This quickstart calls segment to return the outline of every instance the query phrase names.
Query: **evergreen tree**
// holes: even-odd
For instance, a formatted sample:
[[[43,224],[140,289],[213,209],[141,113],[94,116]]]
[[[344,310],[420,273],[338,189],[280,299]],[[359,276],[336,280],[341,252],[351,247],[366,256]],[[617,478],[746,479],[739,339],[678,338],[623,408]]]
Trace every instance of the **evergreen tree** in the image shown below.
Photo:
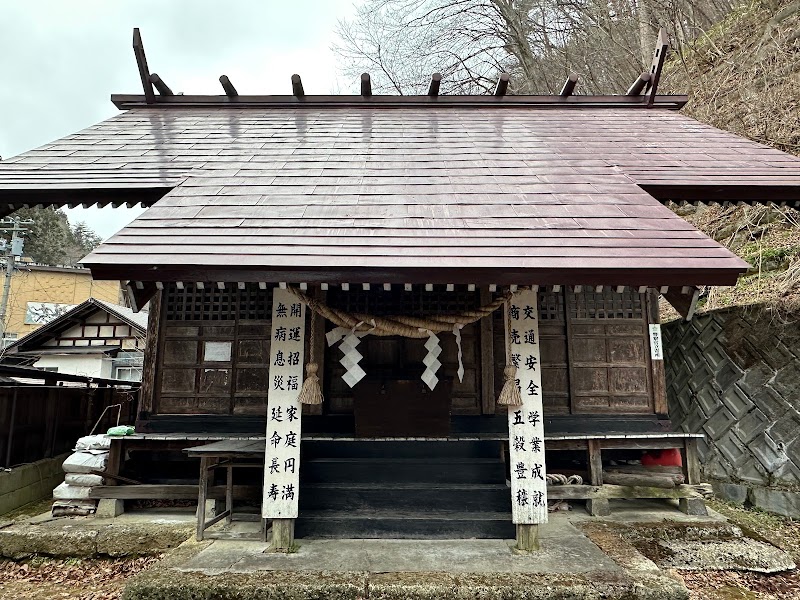
[[[31,208],[18,210],[10,216],[34,222],[24,226],[29,230],[24,235],[25,242],[23,255],[30,258],[37,263],[49,265],[75,265],[103,240],[82,221],[71,227],[67,215],[63,210],[50,207],[45,208]],[[0,237],[10,240],[10,233],[2,232]]]

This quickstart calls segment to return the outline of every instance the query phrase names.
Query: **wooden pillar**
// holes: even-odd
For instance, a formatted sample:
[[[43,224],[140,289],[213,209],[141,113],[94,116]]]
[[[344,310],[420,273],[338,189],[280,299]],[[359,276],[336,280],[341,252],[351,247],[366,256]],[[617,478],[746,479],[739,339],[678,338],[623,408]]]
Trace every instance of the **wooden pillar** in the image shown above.
[[[602,456],[600,444],[599,440],[588,440],[588,468],[591,486],[603,486]],[[595,516],[605,516],[610,514],[609,499],[590,499],[586,501],[586,508],[590,515]]]
[[[277,552],[289,552],[292,548],[294,544],[294,535],[295,519],[272,519],[272,540],[270,548]]]
[[[106,479],[106,485],[113,486],[118,484],[116,476],[120,475],[124,458],[124,438],[112,438],[110,443],[108,460],[105,472],[111,476]]]
[[[151,300],[150,305],[143,358],[142,379],[138,395],[138,408],[136,412],[137,427],[140,420],[149,418],[154,409],[156,389],[156,379],[158,368],[158,349],[160,345],[160,334],[162,319],[162,301],[164,290],[157,290]]]
[[[517,524],[516,527],[517,549],[523,551],[534,551],[539,550],[539,526],[535,524]]]
[[[479,333],[480,348],[481,388],[481,413],[494,415],[496,411],[495,382],[494,335],[493,330],[493,318],[491,314],[479,320],[480,334]],[[482,307],[491,302],[492,296],[487,287],[480,287],[480,303]]]
[[[42,442],[42,456],[50,459],[53,455],[53,443],[54,437],[53,432],[56,426],[56,422],[58,397],[55,380],[45,380],[45,385],[48,386],[45,410],[45,415],[44,432]]]
[[[697,438],[684,438],[684,466],[687,484],[694,485],[701,483],[701,476],[699,456],[697,446],[698,442]]]
[[[663,356],[663,343],[660,332],[660,320],[658,294],[655,289],[649,289],[646,299],[646,304],[648,316],[649,338],[651,353],[651,360],[652,384],[654,399],[654,412],[663,418],[668,418],[668,407],[665,368]],[[653,336],[658,337],[656,341]]]
[[[695,485],[700,483],[701,477],[700,465],[697,444],[697,438],[684,438],[684,444],[683,453],[684,470],[686,478],[686,483],[690,485]],[[708,514],[703,498],[681,498],[679,501],[679,509],[686,514],[704,516]]]
[[[197,509],[197,522],[196,537],[197,541],[202,541],[204,537],[206,510],[206,501],[208,489],[209,469],[210,459],[206,457],[201,457],[200,462],[200,468],[198,494]]]

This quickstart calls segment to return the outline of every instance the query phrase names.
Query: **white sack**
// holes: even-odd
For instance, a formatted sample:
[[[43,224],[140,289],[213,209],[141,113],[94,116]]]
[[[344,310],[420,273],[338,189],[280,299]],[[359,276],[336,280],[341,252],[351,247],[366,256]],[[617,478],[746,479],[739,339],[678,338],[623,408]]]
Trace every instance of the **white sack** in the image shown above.
[[[69,456],[64,462],[62,466],[65,473],[83,473],[88,474],[93,470],[105,471],[108,460],[108,452],[96,454],[85,452],[76,452]]]
[[[53,490],[53,498],[58,500],[69,499],[88,499],[91,488],[87,487],[69,485],[66,483],[62,483]]]
[[[99,450],[108,451],[112,440],[104,434],[99,435],[94,435],[81,437],[77,442],[74,450],[76,451]]]
[[[105,484],[105,479],[98,475],[74,473],[67,473],[65,476],[65,483],[69,485],[88,487],[100,486]]]

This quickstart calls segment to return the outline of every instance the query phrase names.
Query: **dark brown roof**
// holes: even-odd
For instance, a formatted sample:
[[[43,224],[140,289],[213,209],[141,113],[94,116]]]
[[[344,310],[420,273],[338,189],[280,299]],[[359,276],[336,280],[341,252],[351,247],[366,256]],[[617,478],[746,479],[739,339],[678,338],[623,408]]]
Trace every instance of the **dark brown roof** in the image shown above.
[[[642,285],[731,284],[747,265],[674,214],[654,198],[726,200],[800,198],[800,159],[699,123],[665,109],[485,107],[477,108],[408,107],[404,108],[136,108],[86,130],[0,164],[0,200],[46,193],[94,190],[107,201],[117,200],[121,191],[149,190],[155,197],[172,188],[157,204],[85,259],[96,277],[154,280],[415,282],[578,283]]]

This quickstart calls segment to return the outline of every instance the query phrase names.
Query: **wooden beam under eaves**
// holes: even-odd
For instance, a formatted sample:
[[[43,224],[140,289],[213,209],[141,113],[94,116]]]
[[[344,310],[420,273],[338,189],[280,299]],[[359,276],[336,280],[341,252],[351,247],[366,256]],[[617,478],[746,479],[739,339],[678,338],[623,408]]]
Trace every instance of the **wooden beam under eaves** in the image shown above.
[[[699,298],[700,292],[699,288],[690,285],[688,290],[677,286],[671,286],[664,295],[665,300],[687,321],[691,321],[696,310],[697,304]]]
[[[158,290],[156,282],[151,281],[135,282],[131,281],[126,284],[126,289],[131,309],[135,312],[139,312],[152,298]]]

